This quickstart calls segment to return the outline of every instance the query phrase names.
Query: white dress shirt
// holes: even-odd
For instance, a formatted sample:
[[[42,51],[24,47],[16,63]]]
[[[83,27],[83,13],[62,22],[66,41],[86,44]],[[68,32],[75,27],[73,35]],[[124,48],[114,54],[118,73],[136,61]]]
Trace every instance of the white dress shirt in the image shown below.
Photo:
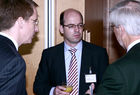
[[[68,46],[64,41],[64,52],[65,60],[65,64],[66,78],[66,83],[68,79],[68,71],[70,63],[71,57],[72,57],[70,51],[69,50],[73,47]],[[82,48],[82,44],[83,46],[82,41],[80,41],[74,48],[78,49],[77,50],[75,54],[77,59],[78,69],[78,89],[79,91],[79,84],[80,74],[81,62]],[[53,90],[54,92],[55,87],[52,87],[51,92],[50,90],[50,95],[53,95]],[[80,92],[78,92],[78,93],[79,93]]]
[[[140,39],[139,39],[137,40],[136,40],[129,45],[127,49],[127,52],[135,45],[138,43],[140,43]]]

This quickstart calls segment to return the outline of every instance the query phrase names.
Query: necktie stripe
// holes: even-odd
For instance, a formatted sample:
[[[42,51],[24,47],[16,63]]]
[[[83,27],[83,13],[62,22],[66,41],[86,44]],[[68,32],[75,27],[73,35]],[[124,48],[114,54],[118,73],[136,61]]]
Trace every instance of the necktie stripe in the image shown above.
[[[69,76],[69,80],[71,80],[73,78],[77,78],[78,75],[73,75],[75,74]]]
[[[74,63],[75,65],[77,60],[76,59],[72,59],[71,62],[72,63],[73,61],[73,65]]]
[[[71,58],[69,69],[68,74],[68,84],[71,84],[73,87],[73,89],[71,93],[69,94],[72,95],[78,95],[78,71],[77,58],[76,60],[75,52],[78,50],[74,49],[70,49],[72,50],[69,50],[71,54],[72,57]]]
[[[70,70],[72,72],[76,71],[77,70],[77,66],[72,66]]]
[[[73,82],[76,81],[77,77],[78,76],[71,78],[70,82],[71,81]]]

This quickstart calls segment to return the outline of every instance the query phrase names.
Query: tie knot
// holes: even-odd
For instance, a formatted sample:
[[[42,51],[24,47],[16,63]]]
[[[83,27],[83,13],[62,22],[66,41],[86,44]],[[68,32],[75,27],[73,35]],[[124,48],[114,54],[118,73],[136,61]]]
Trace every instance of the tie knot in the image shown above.
[[[74,55],[77,50],[78,49],[72,48],[69,50],[72,55]]]

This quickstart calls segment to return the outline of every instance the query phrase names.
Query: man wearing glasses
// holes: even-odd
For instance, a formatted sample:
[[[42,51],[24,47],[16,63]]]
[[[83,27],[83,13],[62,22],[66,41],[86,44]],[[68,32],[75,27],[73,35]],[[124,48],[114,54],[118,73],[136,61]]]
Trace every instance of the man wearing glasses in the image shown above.
[[[24,60],[20,54],[18,52],[18,48],[23,44],[28,44],[32,42],[32,39],[35,33],[39,31],[38,26],[38,14],[37,9],[38,5],[32,0],[0,0],[0,95],[27,95],[26,88],[26,79],[25,75],[26,71],[26,64]]]
[[[85,76],[87,74],[91,73],[96,74],[97,81],[95,84],[95,88],[100,82],[103,74],[108,64],[108,57],[107,53],[105,49],[89,43],[83,40],[82,39],[84,25],[83,22],[83,18],[80,12],[74,9],[68,9],[66,10],[60,14],[60,32],[63,36],[64,38],[64,42],[60,43],[60,44],[50,48],[44,50],[42,54],[42,56],[37,74],[35,79],[34,86],[34,92],[38,95],[82,95],[87,94],[87,92],[91,83],[86,83]],[[66,88],[62,85],[64,84],[71,85],[74,89],[70,92],[65,92]]]

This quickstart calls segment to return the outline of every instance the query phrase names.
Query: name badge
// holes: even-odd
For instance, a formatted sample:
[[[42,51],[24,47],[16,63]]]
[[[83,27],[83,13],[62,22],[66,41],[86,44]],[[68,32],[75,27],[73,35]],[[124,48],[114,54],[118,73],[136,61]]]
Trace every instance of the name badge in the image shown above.
[[[85,82],[87,83],[91,83],[96,82],[96,74],[86,74],[85,77]]]

